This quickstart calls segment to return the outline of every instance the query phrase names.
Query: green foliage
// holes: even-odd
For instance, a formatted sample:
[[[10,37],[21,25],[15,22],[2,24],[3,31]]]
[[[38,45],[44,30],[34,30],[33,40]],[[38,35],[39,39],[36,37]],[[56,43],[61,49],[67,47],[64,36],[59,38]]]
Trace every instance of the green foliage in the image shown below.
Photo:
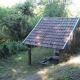
[[[44,12],[44,16],[51,17],[62,17],[67,16],[68,13],[67,12],[65,8],[64,8],[66,4],[62,3],[62,1],[60,0],[55,0],[51,3],[46,5],[45,8]]]
[[[3,18],[6,14],[6,8],[0,7],[0,27],[2,27],[3,23],[4,25]]]
[[[5,17],[7,10],[6,12],[6,8],[0,7],[0,44],[4,42],[6,40],[3,40],[7,38],[6,37],[3,31],[3,30],[4,26],[3,28],[5,22],[4,21],[4,15]]]
[[[18,53],[18,50],[16,42],[14,42],[10,44],[12,45],[9,47],[9,49],[11,54],[13,54],[13,55]]]
[[[0,51],[0,58],[3,58],[3,52],[1,48]]]
[[[7,45],[4,44],[2,49],[3,51],[4,56],[5,56],[9,55],[9,47],[8,49]]]
[[[4,30],[5,34],[6,32],[6,36],[7,36],[13,41],[14,40],[19,41],[17,40],[21,40],[26,36],[27,36],[30,31],[31,31],[32,27],[30,24],[31,20],[31,19],[33,16],[32,7],[30,3],[25,2],[24,4],[18,4],[18,5],[8,9],[7,13],[4,19],[5,23],[5,27],[6,26]]]
[[[38,4],[43,4],[44,5],[48,3],[48,0],[40,0],[40,3]]]
[[[0,28],[0,44],[4,43],[6,41],[6,37],[3,31],[2,32],[2,28]]]
[[[25,45],[23,45],[20,41],[18,42],[13,41],[13,42],[8,43],[9,50],[11,54],[16,54],[20,52],[20,51],[24,51],[27,50]]]
[[[33,9],[34,7],[31,3],[27,2],[26,2],[22,4],[18,4],[10,8],[1,8],[0,6],[0,14],[1,12],[0,17],[1,17],[0,20],[1,24],[0,25],[0,44],[2,44],[1,46],[0,53],[0,57],[5,58],[8,56],[10,56],[16,54],[17,54],[21,51],[25,51],[26,49],[25,45],[24,45],[20,42],[19,41],[25,38],[29,33],[32,29],[39,19],[41,17],[36,17],[36,16],[34,17]],[[6,54],[6,50],[8,50],[7,52]],[[15,42],[16,41],[18,42]],[[9,43],[6,43],[7,42]]]
[[[60,79],[56,79],[59,80],[71,80],[69,76],[65,76]]]
[[[9,56],[13,55],[18,54],[22,51],[26,51],[27,50],[25,45],[24,45],[20,42],[16,42],[15,41],[11,42],[6,44],[6,43],[1,45],[0,50],[0,58],[7,58]]]
[[[1,46],[3,47],[0,48],[0,58],[7,58],[8,55],[9,57],[9,49],[7,45],[5,44]]]
[[[33,14],[33,5],[29,2],[24,2],[24,4],[17,4],[15,7],[18,11],[24,15],[31,16],[32,18]]]

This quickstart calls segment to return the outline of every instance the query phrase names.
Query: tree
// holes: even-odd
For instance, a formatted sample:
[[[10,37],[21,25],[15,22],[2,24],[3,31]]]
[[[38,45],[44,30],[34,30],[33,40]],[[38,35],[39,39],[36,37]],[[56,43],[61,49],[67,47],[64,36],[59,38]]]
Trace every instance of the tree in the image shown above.
[[[40,3],[38,4],[43,4],[44,5],[48,3],[48,0],[40,0]]]
[[[45,6],[44,15],[45,16],[56,17],[54,16],[60,17],[69,16],[67,15],[68,13],[65,7],[66,7],[67,0],[54,0],[53,2],[48,4]]]
[[[23,3],[25,4],[19,4],[15,6],[14,7],[9,9],[4,19],[5,21],[5,25],[6,27],[4,31],[5,31],[6,35],[8,35],[11,41],[12,40],[17,40],[15,41],[21,40],[26,36],[27,36],[29,32],[30,32],[32,27],[30,23],[31,22],[31,18],[33,17],[32,7],[30,3],[28,2]]]
[[[4,42],[6,39],[6,37],[3,30],[4,26],[4,22],[5,24],[4,19],[4,15],[5,17],[7,10],[6,12],[6,8],[0,7],[0,44]]]

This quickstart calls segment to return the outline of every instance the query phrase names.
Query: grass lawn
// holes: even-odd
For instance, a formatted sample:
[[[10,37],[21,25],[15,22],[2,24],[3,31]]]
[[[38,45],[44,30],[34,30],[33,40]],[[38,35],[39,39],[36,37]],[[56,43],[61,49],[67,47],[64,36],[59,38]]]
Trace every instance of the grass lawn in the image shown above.
[[[5,78],[9,73],[9,75],[13,75],[19,73],[19,72],[25,74],[23,75],[28,74],[29,74],[35,71],[42,69],[44,67],[39,63],[42,57],[43,58],[44,58],[52,55],[53,51],[53,49],[46,48],[36,47],[37,48],[32,48],[32,64],[30,67],[28,64],[28,52],[26,51],[27,52],[22,52],[16,55],[14,55],[10,57],[9,57],[6,59],[1,59],[0,62],[0,74],[2,77],[3,73]],[[11,79],[12,80],[12,79],[15,80],[16,80],[15,77]]]
[[[9,57],[6,59],[1,59],[0,62],[0,80],[80,80],[80,55],[77,56],[72,58],[67,62],[61,63],[57,65],[52,64],[48,66],[43,66],[39,63],[41,59],[49,56],[53,55],[53,49],[38,47],[34,47],[36,48],[32,48],[32,64],[30,67],[27,63],[28,58],[27,54],[27,50],[26,52],[22,52],[16,55],[12,55],[14,56]]]

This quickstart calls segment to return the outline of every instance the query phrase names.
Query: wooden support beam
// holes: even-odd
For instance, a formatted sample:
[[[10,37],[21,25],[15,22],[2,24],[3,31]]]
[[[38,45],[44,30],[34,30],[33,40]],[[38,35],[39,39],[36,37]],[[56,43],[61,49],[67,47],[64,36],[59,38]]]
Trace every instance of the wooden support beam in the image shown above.
[[[31,65],[31,47],[32,46],[28,45],[28,64]]]

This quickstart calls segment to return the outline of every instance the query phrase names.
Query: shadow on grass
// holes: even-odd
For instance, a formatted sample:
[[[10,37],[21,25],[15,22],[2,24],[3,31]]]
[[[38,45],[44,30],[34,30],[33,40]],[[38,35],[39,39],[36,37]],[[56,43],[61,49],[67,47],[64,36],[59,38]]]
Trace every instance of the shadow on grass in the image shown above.
[[[45,67],[29,75],[22,79],[26,80],[80,80],[80,56],[76,56],[78,57],[75,57],[67,62],[62,63],[55,66],[53,65]],[[32,78],[29,79],[28,76]]]
[[[37,71],[38,70],[39,70],[44,67],[39,64],[40,59],[49,55],[52,55],[50,54],[54,51],[51,49],[44,48],[38,47],[35,48],[32,48],[32,64],[30,67],[27,63],[28,57],[27,53],[28,54],[27,52],[21,52],[20,54],[14,55],[6,59],[2,59],[0,62],[0,80],[2,79],[5,80],[16,80],[16,75],[18,77],[19,76],[23,77],[24,76]]]
[[[53,55],[53,49],[42,48],[40,47],[35,47],[37,48],[33,48],[32,51],[32,64],[30,67],[27,63],[28,55],[27,57],[27,52],[21,52],[20,54],[16,55],[14,55],[6,60],[1,60],[0,63],[0,80],[79,80],[80,76],[79,77],[80,73],[80,56],[76,57],[78,58],[73,58],[71,62],[67,61],[69,62],[59,64],[57,65],[53,65],[55,64],[47,66],[43,66],[40,64],[39,63],[40,59],[45,57]]]

